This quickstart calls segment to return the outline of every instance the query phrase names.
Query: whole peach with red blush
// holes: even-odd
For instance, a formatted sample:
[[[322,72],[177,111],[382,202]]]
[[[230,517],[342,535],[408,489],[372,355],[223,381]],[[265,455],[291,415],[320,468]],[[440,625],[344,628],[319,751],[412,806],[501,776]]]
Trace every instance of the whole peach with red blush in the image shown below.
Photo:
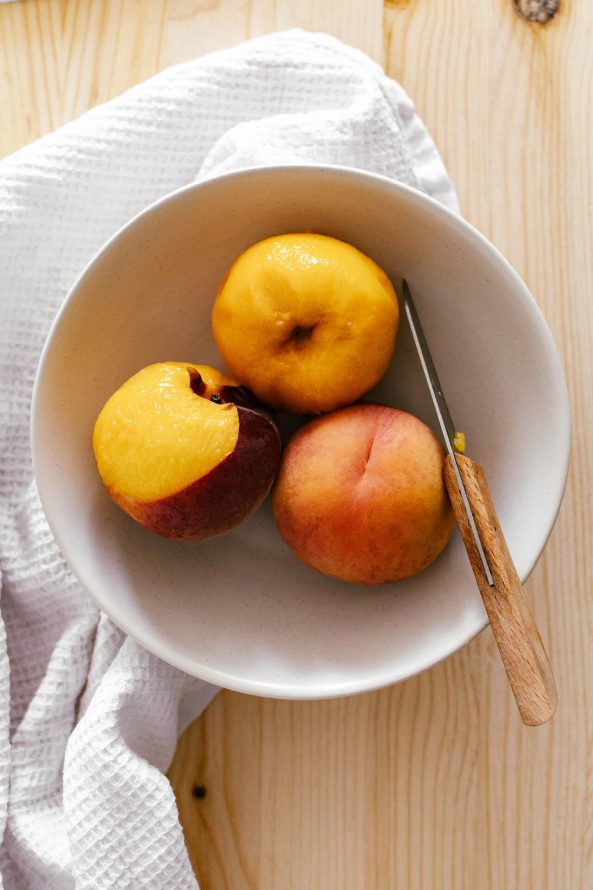
[[[286,448],[273,492],[273,508],[278,529],[288,545],[301,560],[325,574],[350,582],[372,584],[405,579],[427,567],[441,552],[451,536],[454,520],[442,476],[444,450],[430,429],[414,415],[394,408],[375,404],[357,404],[313,420],[298,431]]]

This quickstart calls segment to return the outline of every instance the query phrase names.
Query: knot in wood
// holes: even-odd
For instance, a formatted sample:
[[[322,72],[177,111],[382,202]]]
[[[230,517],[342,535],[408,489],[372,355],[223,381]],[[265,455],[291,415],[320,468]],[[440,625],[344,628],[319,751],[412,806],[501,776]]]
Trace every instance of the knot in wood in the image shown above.
[[[551,20],[557,13],[560,7],[560,0],[513,0],[514,5],[518,13],[527,21],[541,24],[545,24]]]

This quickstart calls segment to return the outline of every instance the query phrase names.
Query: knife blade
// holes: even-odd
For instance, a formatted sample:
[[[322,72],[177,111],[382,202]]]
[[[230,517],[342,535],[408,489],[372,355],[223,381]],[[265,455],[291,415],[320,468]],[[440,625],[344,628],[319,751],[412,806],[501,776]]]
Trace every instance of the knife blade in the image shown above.
[[[453,468],[469,524],[488,584],[493,587],[493,578],[461,475],[459,471],[455,455],[461,453],[457,445],[460,435],[456,430],[428,345],[407,281],[403,279],[402,286],[404,308],[414,342],[431,397],[446,449],[451,457]]]

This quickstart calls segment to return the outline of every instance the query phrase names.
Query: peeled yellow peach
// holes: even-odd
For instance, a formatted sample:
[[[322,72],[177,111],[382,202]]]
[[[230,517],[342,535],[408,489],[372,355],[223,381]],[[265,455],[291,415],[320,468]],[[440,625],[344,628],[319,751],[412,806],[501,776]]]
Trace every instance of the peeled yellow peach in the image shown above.
[[[220,352],[230,371],[269,406],[295,413],[323,413],[355,401],[376,384],[386,371],[393,353],[399,318],[397,297],[389,278],[375,262],[351,245],[333,238],[317,234],[284,234],[259,242],[239,256],[222,284],[214,304],[212,316],[213,333]]]
[[[273,492],[273,508],[278,529],[288,545],[301,560],[320,571],[335,578],[362,584],[374,584],[405,579],[421,571],[437,557],[449,540],[455,522],[442,477],[444,454],[442,446],[427,426],[412,414],[382,405],[358,404],[313,420],[298,431],[286,448]]]
[[[267,412],[261,410],[253,396],[233,379],[210,367],[184,362],[164,362],[151,365],[134,375],[111,396],[100,413],[94,429],[93,446],[100,475],[109,494],[120,507],[142,525],[162,536],[185,540],[201,540],[215,536],[234,527],[256,509],[269,491],[279,465],[280,443],[277,429]]]

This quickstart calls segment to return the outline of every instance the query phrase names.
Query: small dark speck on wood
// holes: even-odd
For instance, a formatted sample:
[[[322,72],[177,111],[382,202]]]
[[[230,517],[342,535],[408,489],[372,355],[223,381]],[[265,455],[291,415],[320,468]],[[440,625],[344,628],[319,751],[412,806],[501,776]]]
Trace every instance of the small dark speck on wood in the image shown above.
[[[553,19],[558,12],[560,7],[560,0],[513,0],[514,5],[518,13],[527,21],[540,24],[545,24]]]
[[[206,797],[206,788],[201,785],[195,785],[192,792],[194,798],[198,799],[202,799]]]

